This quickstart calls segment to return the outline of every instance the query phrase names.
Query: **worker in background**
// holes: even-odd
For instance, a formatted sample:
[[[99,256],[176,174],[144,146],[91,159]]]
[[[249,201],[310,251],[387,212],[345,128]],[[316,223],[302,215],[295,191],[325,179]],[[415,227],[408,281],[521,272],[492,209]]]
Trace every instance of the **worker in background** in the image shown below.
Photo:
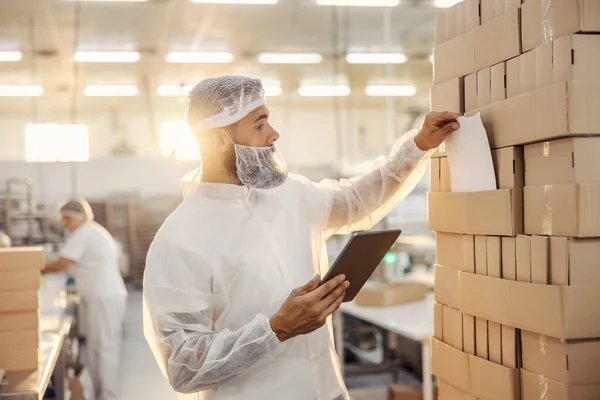
[[[331,315],[340,306],[348,283],[342,275],[318,288],[319,276],[329,268],[324,241],[331,235],[369,229],[389,213],[417,184],[425,171],[428,158],[448,134],[458,129],[457,113],[429,113],[420,130],[407,133],[400,138],[389,157],[370,173],[347,181],[327,181],[317,184],[299,176],[289,174],[283,158],[275,146],[280,134],[271,126],[262,83],[258,80],[242,77],[221,77],[206,80],[195,86],[188,96],[187,121],[198,142],[202,157],[201,167],[184,179],[184,201],[163,224],[149,250],[144,279],[144,313],[146,337],[163,371],[176,391],[184,398],[206,400],[337,400],[348,399],[333,341]],[[310,120],[305,120],[306,130],[312,129]]]
[[[65,244],[62,248],[58,259],[46,265],[45,272],[62,272],[68,270],[74,277],[85,308],[87,341],[86,340],[87,361],[97,400],[118,400],[119,378],[118,371],[119,367],[126,305],[127,293],[118,265],[118,255],[114,240],[106,229],[96,223],[90,205],[84,200],[73,200],[63,205],[60,210],[61,219],[68,233]]]

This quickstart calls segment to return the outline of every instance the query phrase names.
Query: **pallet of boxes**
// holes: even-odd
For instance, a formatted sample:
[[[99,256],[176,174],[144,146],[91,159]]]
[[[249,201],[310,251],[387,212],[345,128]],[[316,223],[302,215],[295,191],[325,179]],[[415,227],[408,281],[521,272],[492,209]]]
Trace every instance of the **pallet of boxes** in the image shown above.
[[[600,0],[503,0],[466,0],[435,16],[434,84],[431,90],[431,109],[480,114],[489,138],[498,186],[496,191],[453,193],[450,181],[451,171],[442,149],[431,162],[431,190],[428,199],[430,229],[437,232],[437,263],[435,273],[435,336],[432,340],[432,371],[438,377],[440,400],[585,400],[600,399]]]
[[[45,265],[43,249],[38,247],[21,247],[19,248],[0,248],[0,370],[13,371],[36,370],[39,364],[39,313],[38,294],[40,286],[41,271]]]

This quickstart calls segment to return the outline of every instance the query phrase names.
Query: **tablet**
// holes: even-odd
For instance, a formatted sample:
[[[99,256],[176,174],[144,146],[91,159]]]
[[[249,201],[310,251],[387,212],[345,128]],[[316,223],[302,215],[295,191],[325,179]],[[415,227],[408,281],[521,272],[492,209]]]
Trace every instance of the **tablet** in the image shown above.
[[[329,280],[341,274],[346,275],[346,280],[350,282],[350,286],[346,292],[343,302],[348,302],[353,300],[372,274],[401,234],[401,230],[390,230],[386,231],[367,231],[354,233],[326,275],[322,280],[319,285],[320,286]]]

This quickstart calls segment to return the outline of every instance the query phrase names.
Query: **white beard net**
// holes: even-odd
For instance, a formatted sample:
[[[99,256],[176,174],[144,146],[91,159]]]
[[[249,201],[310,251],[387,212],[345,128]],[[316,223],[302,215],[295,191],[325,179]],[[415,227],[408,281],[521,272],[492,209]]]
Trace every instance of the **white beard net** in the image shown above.
[[[275,146],[263,147],[257,147],[245,146],[234,144],[236,160],[237,177],[243,185],[253,188],[260,189],[272,189],[280,186],[286,181],[288,174],[287,166],[281,154]]]

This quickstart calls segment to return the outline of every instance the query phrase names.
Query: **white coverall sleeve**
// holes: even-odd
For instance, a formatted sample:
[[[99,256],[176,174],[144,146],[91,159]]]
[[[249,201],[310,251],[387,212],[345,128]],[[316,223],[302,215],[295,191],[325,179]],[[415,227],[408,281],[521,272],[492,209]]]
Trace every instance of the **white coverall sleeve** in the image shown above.
[[[283,352],[284,346],[277,338],[270,326],[269,317],[259,314],[235,331],[227,330],[215,332],[213,328],[217,315],[217,310],[222,310],[226,306],[213,293],[213,278],[211,269],[199,264],[198,256],[176,246],[159,244],[148,255],[148,266],[154,270],[146,279],[144,290],[145,301],[155,337],[149,340],[152,347],[154,341],[158,342],[163,351],[154,353],[160,358],[159,354],[166,358],[159,361],[174,390],[181,393],[192,393],[206,390],[230,378],[273,359]]]
[[[370,229],[387,215],[413,190],[423,176],[427,166],[427,161],[434,151],[426,152],[419,149],[414,141],[418,131],[412,130],[401,137],[396,143],[389,157],[378,161],[377,166],[374,170],[364,175],[346,180],[337,181],[331,180],[322,181],[319,186],[329,192],[331,208],[326,226],[327,236],[335,234],[341,234]]]

